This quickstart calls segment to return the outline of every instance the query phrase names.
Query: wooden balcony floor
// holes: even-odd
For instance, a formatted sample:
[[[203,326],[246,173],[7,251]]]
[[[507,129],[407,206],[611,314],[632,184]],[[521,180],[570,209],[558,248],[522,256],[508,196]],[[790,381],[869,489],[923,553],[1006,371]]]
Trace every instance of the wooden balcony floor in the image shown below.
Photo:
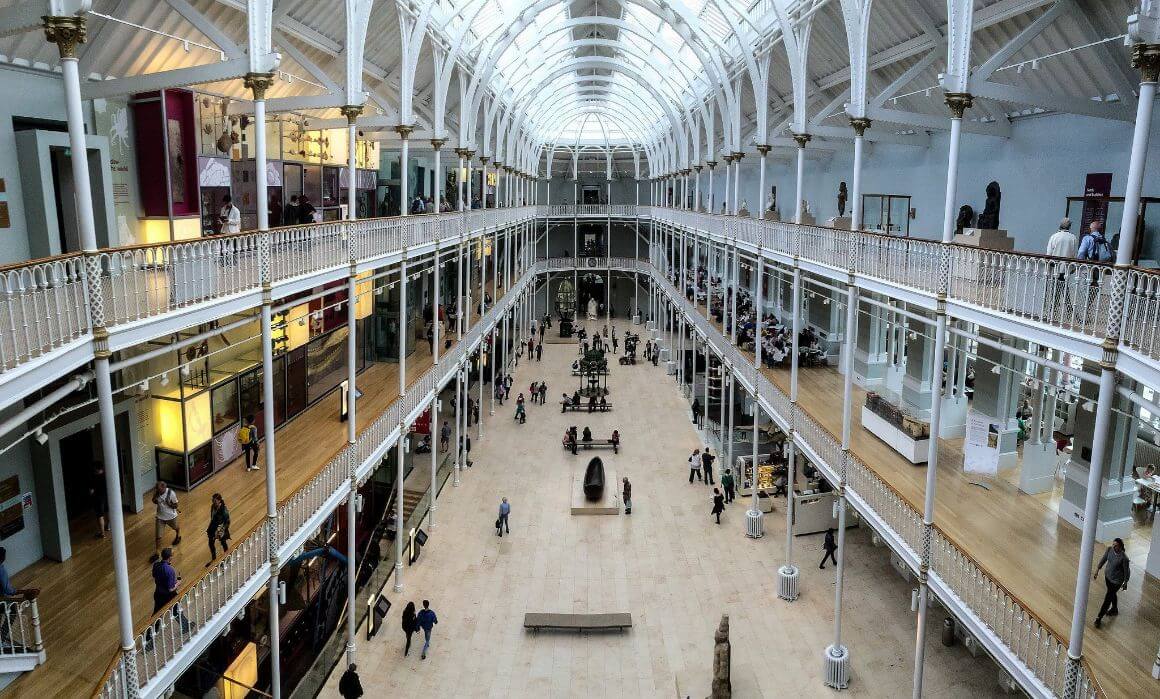
[[[95,539],[96,518],[81,518],[74,524],[72,534],[73,557],[63,563],[44,559],[14,575],[14,586],[41,588],[39,602],[47,662],[10,685],[16,696],[88,696],[120,646],[110,539]],[[231,513],[231,531],[236,543],[266,516],[265,468],[248,473],[239,458],[188,493],[179,493],[182,543],[174,548],[173,562],[184,587],[191,585],[207,571],[209,555],[206,533],[211,495],[222,492]],[[287,497],[305,484],[346,444],[346,425],[339,420],[337,398],[332,392],[276,431],[278,500]],[[126,543],[135,629],[146,623],[153,611],[150,555],[154,546],[154,506],[147,499],[142,513],[125,515]],[[388,409],[398,396],[398,364],[372,363],[357,379],[363,395],[357,406],[360,431]],[[433,365],[427,342],[417,340],[406,364],[408,386]],[[162,546],[172,543],[172,530],[163,532]],[[264,466],[265,442],[258,456]],[[468,322],[476,322],[479,316],[472,312]]]
[[[1005,476],[987,477],[963,472],[962,440],[940,440],[934,523],[1065,642],[1069,636],[1081,532],[1059,518],[1048,499],[1023,493]],[[1119,594],[1120,616],[1105,618],[1102,629],[1091,626],[1105,592],[1102,577],[1090,590],[1083,652],[1107,697],[1135,697],[1155,695],[1159,684],[1149,675],[1160,638],[1160,581],[1145,574],[1142,560],[1133,560],[1129,588]],[[927,467],[912,464],[860,425],[860,412],[867,393],[855,385],[853,398],[854,412],[851,448],[855,455],[922,513]],[[800,369],[798,404],[840,443],[842,413],[843,376],[832,366]],[[763,369],[763,374],[788,396],[790,389],[790,369]],[[1105,545],[1096,543],[1096,561],[1102,555]]]

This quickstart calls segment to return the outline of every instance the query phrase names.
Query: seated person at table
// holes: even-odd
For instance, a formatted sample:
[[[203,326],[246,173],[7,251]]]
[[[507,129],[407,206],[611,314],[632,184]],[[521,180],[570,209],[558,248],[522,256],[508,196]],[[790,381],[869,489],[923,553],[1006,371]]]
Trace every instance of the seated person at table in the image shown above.
[[[618,430],[613,430],[611,440],[612,444],[618,446],[620,442],[620,439]]]
[[[602,411],[606,409],[607,407],[607,402],[604,396],[602,395],[599,400],[599,406]]]
[[[588,403],[588,410],[590,413],[595,411],[597,404],[596,395],[590,395]]]
[[[592,442],[592,434],[590,429],[587,425],[583,431],[582,441],[587,442]]]
[[[579,406],[581,399],[579,390],[574,392],[572,399],[572,405]]]

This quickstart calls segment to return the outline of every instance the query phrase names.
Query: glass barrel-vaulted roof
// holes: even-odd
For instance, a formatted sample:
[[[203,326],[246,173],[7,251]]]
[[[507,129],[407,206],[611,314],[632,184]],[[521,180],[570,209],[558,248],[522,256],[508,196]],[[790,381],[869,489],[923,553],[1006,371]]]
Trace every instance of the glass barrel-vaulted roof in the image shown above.
[[[438,0],[432,10],[433,18],[450,38],[463,34],[463,48],[478,68],[494,65],[489,79],[493,92],[520,105],[529,132],[540,142],[603,144],[642,143],[672,129],[673,121],[701,100],[718,84],[704,67],[710,56],[720,56],[720,65],[731,65],[744,44],[735,36],[735,26],[748,34],[757,22],[749,16],[768,17],[766,0],[505,0]]]

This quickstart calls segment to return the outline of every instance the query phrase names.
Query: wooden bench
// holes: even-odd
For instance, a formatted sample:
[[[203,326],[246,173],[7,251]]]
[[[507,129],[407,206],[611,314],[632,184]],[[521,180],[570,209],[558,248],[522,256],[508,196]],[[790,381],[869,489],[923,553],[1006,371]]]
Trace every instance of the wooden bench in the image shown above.
[[[579,404],[574,404],[570,401],[560,401],[562,408],[561,412],[564,413],[568,411],[589,412],[589,406],[586,401]],[[593,407],[593,412],[609,412],[612,408],[612,403],[607,402],[603,405],[598,404]]]
[[[525,613],[524,628],[536,631],[547,629],[576,630],[581,633],[585,631],[624,630],[632,627],[631,613],[585,614],[557,613]]]
[[[571,453],[576,454],[579,448],[587,449],[600,448],[612,448],[617,455],[620,442],[615,442],[611,439],[600,439],[587,441],[579,440],[575,442],[562,442],[563,448]]]

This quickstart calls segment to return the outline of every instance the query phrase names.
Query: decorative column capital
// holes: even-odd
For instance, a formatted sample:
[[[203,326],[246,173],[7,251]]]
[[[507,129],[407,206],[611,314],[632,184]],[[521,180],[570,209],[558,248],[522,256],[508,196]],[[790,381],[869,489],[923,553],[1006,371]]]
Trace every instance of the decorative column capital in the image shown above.
[[[439,151],[444,144],[446,143],[446,139],[435,138],[430,141],[432,146],[435,151]]]
[[[770,150],[771,150],[772,146],[768,144],[759,144],[755,146],[757,150],[762,157],[766,156]]]
[[[61,59],[77,59],[77,46],[87,40],[86,22],[84,16],[42,16],[46,40],[57,45]]]
[[[475,157],[476,151],[468,149],[466,151],[466,157],[468,161],[472,160]]]
[[[1132,66],[1141,71],[1141,82],[1157,82],[1160,77],[1160,44],[1151,44],[1137,43],[1132,46]]]
[[[403,140],[407,140],[414,129],[413,125],[400,124],[395,126],[395,130]]]
[[[702,170],[704,166],[700,164],[697,164],[693,166],[693,170],[699,174]]]
[[[243,81],[244,87],[252,91],[254,101],[265,100],[266,96],[266,91],[272,86],[275,77],[273,72],[263,73],[250,72],[245,75]]]
[[[812,140],[812,136],[807,133],[794,133],[792,136],[798,147],[802,149],[806,148],[807,144]]]
[[[947,92],[944,97],[944,100],[951,112],[954,119],[961,119],[965,111],[973,105],[973,96],[969,93]]]
[[[360,116],[363,111],[363,105],[345,105],[340,108],[340,112],[347,118],[349,124],[354,124],[358,116]]]
[[[857,136],[860,137],[864,136],[864,132],[871,127],[872,121],[865,117],[851,117],[849,121],[852,128]]]
[[[732,154],[734,162],[740,162],[744,156],[744,152],[737,151]]]
[[[482,165],[486,166],[491,158],[486,155],[482,155],[479,159]],[[494,163],[497,169],[501,167],[501,164],[498,160]]]
[[[717,162],[712,160],[708,160],[707,162],[706,160],[706,165],[710,170],[711,171],[714,169],[717,164]]]
[[[722,155],[722,159],[726,165],[727,166],[732,162],[733,158],[732,154],[728,154]]]

